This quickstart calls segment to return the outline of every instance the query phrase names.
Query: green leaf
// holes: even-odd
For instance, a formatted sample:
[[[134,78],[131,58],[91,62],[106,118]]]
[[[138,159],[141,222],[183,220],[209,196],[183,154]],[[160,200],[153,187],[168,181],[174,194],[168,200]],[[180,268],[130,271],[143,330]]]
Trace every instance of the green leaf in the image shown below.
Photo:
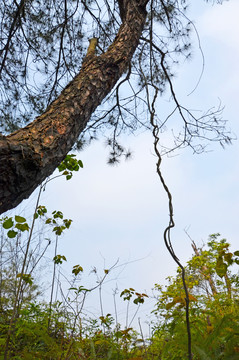
[[[63,231],[64,229],[65,231],[65,226],[57,226],[53,228],[53,233],[54,231],[56,235],[61,235]]]
[[[39,216],[37,215],[42,216],[47,213],[47,210],[45,206],[39,205],[36,212],[35,217],[36,218]]]
[[[78,163],[81,168],[83,168],[83,162],[80,160],[78,160]]]
[[[19,223],[23,223],[27,221],[26,220],[24,217],[18,216],[16,214],[15,219],[15,221]]]
[[[55,218],[59,218],[63,219],[63,213],[60,211],[53,211],[52,213],[54,218],[57,219]]]
[[[66,228],[68,229],[70,226],[72,222],[72,220],[70,219],[64,219],[63,221]]]
[[[78,294],[79,293],[84,291],[85,292],[89,292],[92,291],[86,288],[83,287],[85,286],[79,286],[79,288],[77,290]]]
[[[73,175],[72,172],[75,171],[79,171],[79,168],[83,168],[83,164],[81,160],[79,160],[75,159],[76,155],[72,154],[68,154],[62,162],[58,167],[59,172],[64,172],[61,174],[66,176],[66,180],[70,180],[71,179]]]
[[[3,228],[7,229],[11,228],[14,224],[12,218],[13,217],[9,218],[3,222]]]
[[[17,232],[13,230],[9,230],[7,234],[8,237],[10,238],[14,238],[17,234]]]
[[[59,172],[60,172],[66,169],[66,167],[64,163],[62,162],[58,167]]]
[[[216,267],[216,271],[217,275],[221,277],[222,279],[223,275],[224,277],[227,271],[227,267],[228,267],[225,263],[221,263],[218,265],[217,263]]]
[[[233,263],[232,256],[234,255],[231,253],[226,253],[224,256],[224,260],[230,265]]]
[[[64,262],[62,261],[67,261],[65,256],[63,255],[56,255],[53,259],[53,260],[55,263],[56,264],[61,264]]]
[[[18,223],[15,225],[15,229],[16,228],[21,231],[28,231],[29,229],[29,227],[27,223],[21,224],[22,223]]]
[[[236,256],[239,256],[239,250],[238,250],[234,252],[235,257]]]
[[[140,297],[137,297],[137,298],[133,300],[133,303],[137,305],[140,304],[144,303],[144,299]]]
[[[18,275],[17,273],[17,278],[22,278],[22,280],[30,285],[34,284],[33,283],[33,279],[30,274],[23,274],[19,273]]]
[[[76,276],[81,272],[83,272],[83,270],[82,266],[78,265],[77,265],[73,266],[73,268],[72,273]]]

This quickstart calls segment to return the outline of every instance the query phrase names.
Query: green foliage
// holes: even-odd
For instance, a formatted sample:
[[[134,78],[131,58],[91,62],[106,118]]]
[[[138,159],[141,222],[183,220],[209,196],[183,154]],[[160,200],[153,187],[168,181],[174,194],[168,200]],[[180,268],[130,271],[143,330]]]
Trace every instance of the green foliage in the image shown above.
[[[52,214],[53,216],[48,218],[45,220],[45,224],[49,224],[53,225],[53,230],[52,230],[56,235],[60,236],[63,232],[65,229],[69,229],[70,225],[71,225],[72,221],[71,219],[63,219],[63,213],[60,211],[53,211]],[[59,220],[63,220],[59,222]]]
[[[124,302],[126,300],[128,301],[133,297],[131,296],[136,295],[136,297],[133,301],[133,303],[137,305],[142,304],[144,303],[145,297],[147,297],[149,296],[143,293],[141,294],[137,292],[132,288],[128,288],[130,289],[126,289],[121,292],[120,297],[123,297]]]
[[[45,206],[39,205],[37,208],[36,212],[34,216],[36,219],[40,216],[44,216],[47,212],[47,210]]]
[[[83,168],[83,164],[81,160],[74,159],[76,155],[72,154],[68,154],[58,167],[59,172],[61,172],[63,173],[61,174],[66,176],[66,180],[70,180],[71,179],[73,175],[73,171],[79,171],[80,168]]]
[[[135,331],[128,319],[128,306],[133,303],[139,308],[149,296],[144,293],[137,292],[133,287],[122,290],[119,295],[121,299],[127,303],[126,320],[126,327],[121,327],[110,313],[103,313],[97,318],[93,319],[84,315],[82,311],[87,294],[93,291],[101,284],[98,278],[96,287],[89,289],[76,281],[81,281],[83,268],[80,264],[74,265],[72,269],[73,279],[67,297],[63,297],[63,301],[49,302],[49,304],[37,302],[37,286],[30,270],[25,273],[18,272],[16,266],[3,268],[1,280],[0,315],[0,359],[3,358],[5,343],[13,310],[14,297],[18,283],[22,280],[22,290],[24,294],[19,300],[19,306],[9,344],[9,359],[43,359],[47,360],[70,359],[82,359],[89,360],[94,359],[165,360],[179,360],[187,358],[187,337],[185,325],[185,307],[186,303],[180,267],[175,277],[168,277],[167,287],[155,284],[156,302],[154,311],[155,319],[152,323],[152,335],[149,339],[145,339]],[[193,243],[194,254],[187,264],[186,269],[186,280],[189,291],[193,360],[212,359],[220,359],[224,360],[239,359],[239,286],[238,265],[239,251],[231,251],[229,243],[224,239],[219,240],[219,234],[214,234],[209,237],[207,245],[199,248]],[[44,224],[51,227],[56,235],[55,226],[69,228],[71,221],[66,219],[61,211],[53,211],[51,217],[46,217],[47,209],[43,206],[38,206],[35,218],[41,218]],[[27,224],[26,219],[20,216],[1,219],[3,231],[16,231],[19,237],[24,230],[15,225],[22,225]],[[67,260],[65,255],[56,254],[53,259],[54,265],[60,265]],[[104,277],[109,274],[110,270],[104,268]],[[12,241],[8,234],[8,241]]]
[[[83,272],[83,268],[79,265],[77,265],[73,266],[73,268],[72,273],[76,276],[81,272]]]
[[[28,284],[31,285],[33,284],[33,280],[31,274],[24,274],[20,273],[15,277],[20,278],[22,278],[23,281]]]
[[[17,233],[17,232],[13,230],[9,230],[7,233],[7,235],[9,238],[13,238],[16,237]]]
[[[132,359],[137,356],[142,356],[144,352],[138,345],[143,341],[132,328],[125,329],[113,328],[114,318],[109,314],[99,317],[99,321],[91,319],[80,319],[77,323],[77,331],[73,338],[71,334],[72,328],[72,316],[64,310],[63,304],[55,303],[51,309],[52,317],[51,327],[48,330],[48,319],[49,309],[47,305],[36,303],[27,303],[21,310],[16,324],[15,335],[11,340],[11,359],[40,359],[53,360],[71,358],[94,359]],[[0,339],[0,357],[2,353],[1,350],[7,330],[7,325],[4,332],[1,332]],[[105,327],[107,331],[103,331]]]
[[[65,256],[63,255],[58,255],[54,256],[53,260],[55,264],[61,264],[64,262],[62,261],[67,261]]]
[[[238,300],[239,294],[238,286],[239,282],[238,271],[235,275],[230,271],[235,268],[238,252],[230,253],[230,244],[224,239],[218,241],[219,234],[211,235],[207,244],[207,249],[203,248],[199,249],[193,244],[195,255],[188,262],[186,269],[186,280],[189,291],[190,307],[190,317],[194,358],[195,360],[208,359],[232,359],[238,357],[239,349],[239,304]],[[187,347],[185,324],[185,296],[183,290],[183,286],[180,275],[180,270],[179,268],[177,276],[168,278],[169,283],[164,290],[159,284],[154,287],[159,292],[155,312],[159,321],[155,326],[154,338],[153,343],[156,341],[158,345],[159,351],[163,359],[186,359]]]
[[[20,231],[20,232],[29,231],[29,226],[27,223],[25,218],[20,216],[15,216],[15,223],[12,217],[5,217],[5,218],[0,220],[2,223],[2,227],[7,230],[10,229],[12,229],[7,232],[7,236],[10,238],[14,238],[17,236],[18,232],[19,231],[15,231],[14,228]]]

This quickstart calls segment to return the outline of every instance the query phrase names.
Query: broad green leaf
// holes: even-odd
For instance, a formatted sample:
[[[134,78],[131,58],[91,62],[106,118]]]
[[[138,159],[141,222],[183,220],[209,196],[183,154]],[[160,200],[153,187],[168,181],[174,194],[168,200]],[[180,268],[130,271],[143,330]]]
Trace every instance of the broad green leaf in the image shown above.
[[[63,231],[65,228],[65,226],[57,226],[53,228],[53,233],[54,231],[56,235],[61,235]]]
[[[220,265],[217,264],[216,267],[216,269],[215,269],[218,276],[220,276],[222,279],[223,275],[224,277],[227,271],[227,265],[224,263],[220,263]]]
[[[11,228],[14,224],[12,218],[10,218],[8,219],[3,222],[3,228],[7,229]]]
[[[132,301],[134,302],[133,303],[137,305],[140,304],[144,303],[144,298],[138,297]]]
[[[55,263],[56,264],[62,264],[63,262],[64,261],[62,260],[67,261],[65,256],[63,255],[56,255],[53,259],[53,260]]]
[[[27,223],[21,224],[22,223],[18,223],[15,225],[15,229],[16,228],[21,231],[28,231],[29,229],[29,225]]]
[[[58,167],[59,172],[63,172],[62,174],[66,176],[66,180],[70,180],[72,177],[73,176],[72,171],[79,171],[80,166],[82,168],[83,168],[83,164],[81,160],[77,160],[75,157],[77,156],[73,154],[68,154],[62,162]]]
[[[16,214],[15,219],[15,221],[19,223],[23,223],[27,221],[26,220],[24,217],[18,216]]]
[[[40,216],[42,216],[47,213],[47,210],[45,206],[39,205],[37,209],[37,212],[36,213]]]
[[[57,219],[55,218],[59,218],[63,219],[63,213],[60,211],[53,211],[52,213],[54,218]]]
[[[17,233],[17,232],[13,230],[9,230],[7,234],[7,235],[9,238],[13,238],[16,237]]]
[[[236,256],[239,256],[239,250],[238,250],[234,252],[235,257]]]
[[[72,220],[70,219],[64,219],[63,221],[66,228],[68,229],[70,226],[72,222]]]
[[[83,270],[82,266],[78,265],[77,265],[73,266],[73,268],[72,273],[76,276],[81,272],[83,272]]]
[[[80,160],[78,160],[78,163],[81,168],[83,168],[83,162]]]
[[[66,167],[64,163],[61,163],[58,167],[59,172],[60,172],[66,169]]]

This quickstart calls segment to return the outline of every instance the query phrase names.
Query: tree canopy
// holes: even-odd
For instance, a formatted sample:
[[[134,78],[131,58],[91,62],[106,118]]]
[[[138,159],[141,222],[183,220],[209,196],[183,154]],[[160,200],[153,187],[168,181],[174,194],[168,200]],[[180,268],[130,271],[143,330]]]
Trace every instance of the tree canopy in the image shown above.
[[[206,245],[199,248],[193,241],[192,245],[194,252],[194,256],[187,262],[186,271],[186,280],[190,295],[190,315],[192,338],[192,345],[193,359],[237,359],[239,350],[238,343],[238,272],[237,265],[239,264],[238,251],[232,252],[229,244],[226,239],[219,239],[220,234],[211,234]],[[157,295],[157,302],[155,312],[159,320],[155,324],[155,341],[161,349],[159,352],[162,359],[181,359],[185,358],[186,346],[184,335],[184,317],[185,299],[183,286],[181,278],[181,270],[178,269],[177,276],[168,277],[168,283],[166,287],[156,284],[155,289],[159,295]]]
[[[161,149],[166,153],[178,147],[191,146],[195,152],[203,151],[203,140],[215,140],[224,144],[230,142],[230,137],[225,128],[225,123],[220,117],[221,109],[207,111],[199,118],[178,101],[173,85],[173,66],[181,59],[190,58],[191,54],[190,32],[195,30],[194,24],[187,18],[186,11],[190,1],[183,0],[97,0],[64,0],[56,2],[51,0],[17,1],[3,0],[0,11],[0,80],[1,86],[0,123],[2,130],[0,141],[0,213],[14,207],[30,195],[37,186],[52,173],[73,146],[80,147],[95,137],[99,132],[107,130],[109,134],[108,143],[111,147],[109,163],[117,162],[122,155],[127,157],[129,154],[118,141],[119,135],[126,130],[131,132],[142,126],[150,130],[155,124],[160,131],[172,115],[177,114],[179,131],[174,134],[173,146],[168,149]],[[161,119],[155,109],[158,97],[163,94],[168,85],[174,105],[172,112],[165,119]]]

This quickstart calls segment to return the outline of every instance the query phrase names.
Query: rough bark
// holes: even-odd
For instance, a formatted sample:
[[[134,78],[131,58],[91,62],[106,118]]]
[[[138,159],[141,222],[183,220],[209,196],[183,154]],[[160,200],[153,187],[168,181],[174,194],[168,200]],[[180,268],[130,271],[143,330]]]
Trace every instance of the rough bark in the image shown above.
[[[121,76],[127,69],[138,43],[144,24],[146,16],[145,6],[148,1],[142,0],[120,1],[120,6],[124,5],[123,22],[114,41],[105,53],[99,56],[90,55],[86,56],[79,74],[72,80],[55,101],[50,104],[44,113],[27,126],[7,136],[0,136],[0,214],[16,206],[24,199],[28,198],[38,185],[52,173],[70,150],[85,127],[92,113],[114,86]]]

